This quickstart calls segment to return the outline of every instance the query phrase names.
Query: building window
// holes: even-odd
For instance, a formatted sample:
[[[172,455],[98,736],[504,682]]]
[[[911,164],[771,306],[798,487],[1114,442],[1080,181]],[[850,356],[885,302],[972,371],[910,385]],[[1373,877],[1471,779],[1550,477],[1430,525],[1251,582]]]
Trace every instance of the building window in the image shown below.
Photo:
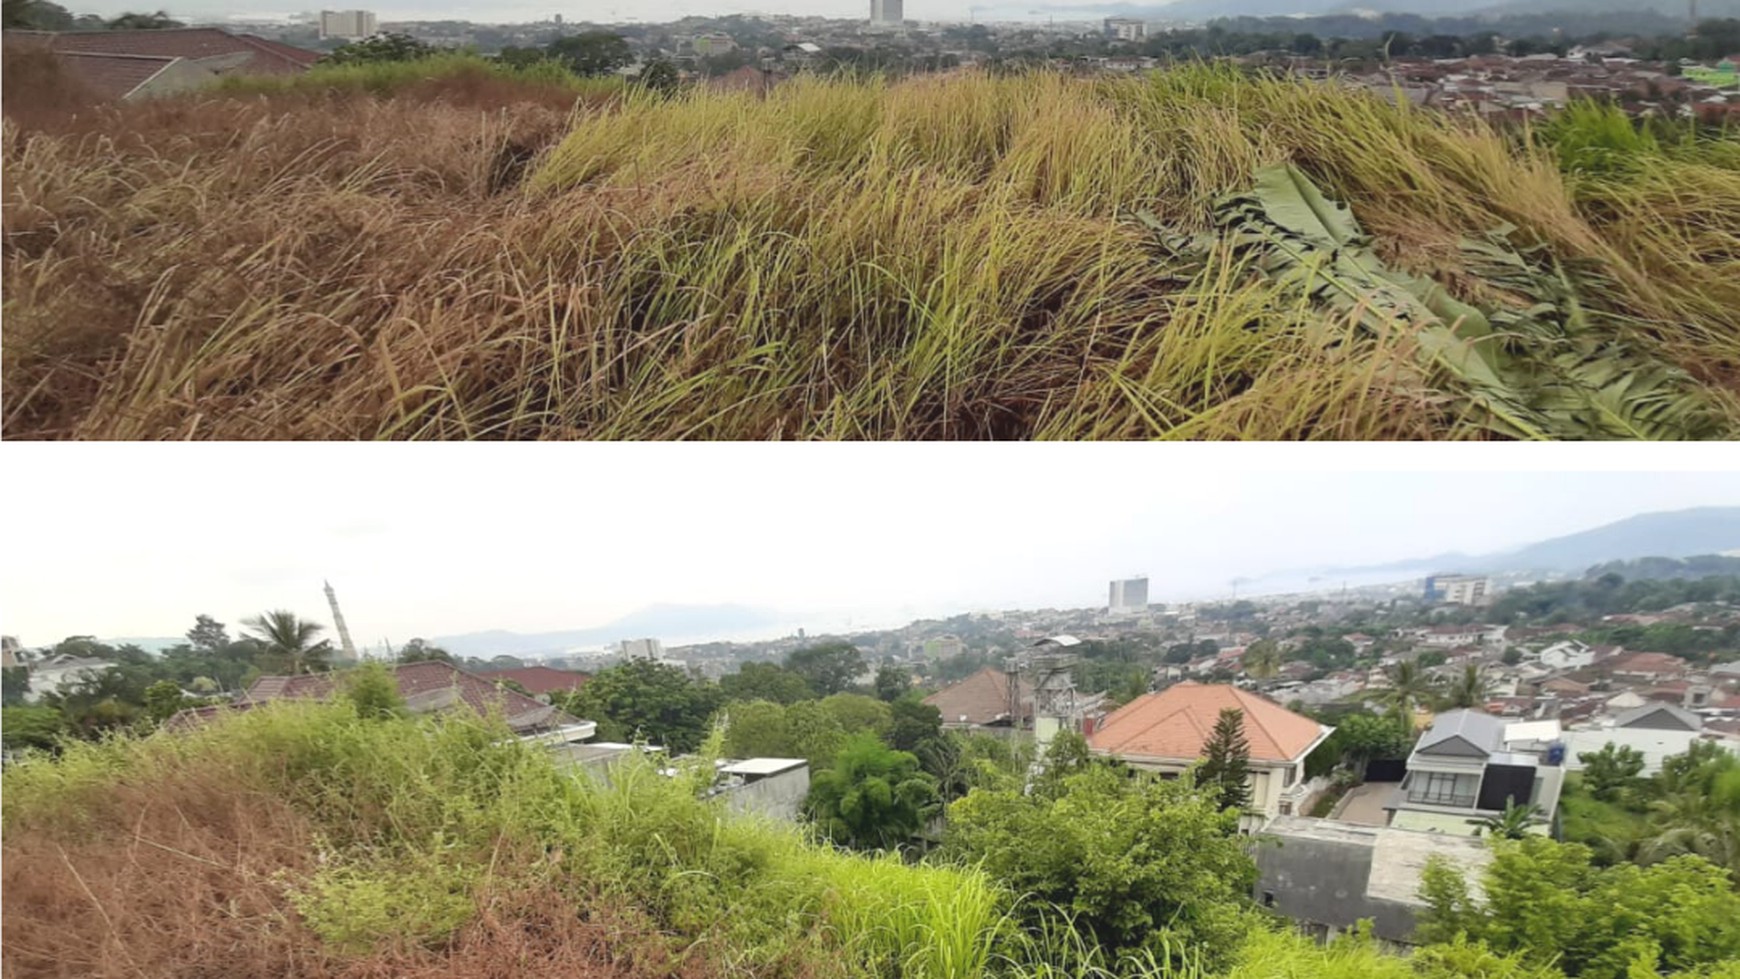
[[[1474,806],[1477,795],[1479,777],[1475,775],[1432,772],[1421,772],[1410,775],[1409,781],[1408,800],[1414,803],[1469,808]]]

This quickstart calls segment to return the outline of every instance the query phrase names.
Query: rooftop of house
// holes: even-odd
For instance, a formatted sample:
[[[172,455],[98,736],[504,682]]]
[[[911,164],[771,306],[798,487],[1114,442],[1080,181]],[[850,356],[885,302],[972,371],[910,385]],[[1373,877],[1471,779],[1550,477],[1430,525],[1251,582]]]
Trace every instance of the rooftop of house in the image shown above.
[[[1665,730],[1678,730],[1699,731],[1703,725],[1703,719],[1697,715],[1673,704],[1651,703],[1619,713],[1613,720],[1613,727]]]
[[[479,676],[494,681],[514,681],[535,697],[561,691],[578,690],[591,678],[588,674],[571,671],[559,670],[544,666],[527,667],[502,670],[480,671]]]
[[[251,74],[300,74],[322,57],[320,53],[249,34],[240,34],[213,27],[175,29],[59,32],[6,30],[4,36],[6,41],[45,47],[59,54],[120,55],[159,58],[186,58],[194,61],[239,56],[239,69]]]
[[[1010,713],[1010,674],[994,667],[987,666],[972,675],[925,698],[924,703],[937,707],[945,724],[965,723],[977,725],[1009,724],[1012,720]],[[1022,679],[1018,681],[1018,697],[1023,717],[1031,715],[1034,689],[1029,681]]]
[[[1289,761],[1298,759],[1331,730],[1314,720],[1295,713],[1255,693],[1224,684],[1202,684],[1185,681],[1161,691],[1139,697],[1107,716],[1088,740],[1094,750],[1106,754],[1163,759],[1194,759],[1199,757],[1223,709],[1231,708],[1243,711],[1244,731],[1252,761]]]
[[[413,710],[434,710],[463,704],[482,717],[498,710],[510,728],[519,734],[542,732],[582,723],[579,719],[510,689],[498,687],[494,682],[443,662],[428,661],[400,665],[392,670],[400,694]],[[262,676],[251,685],[244,696],[244,701],[261,702],[283,699],[324,699],[335,691],[339,674],[320,673],[292,676]]]
[[[1613,672],[1666,673],[1685,671],[1688,665],[1684,660],[1666,653],[1652,652],[1634,652],[1611,659],[1606,665],[1609,670]]]

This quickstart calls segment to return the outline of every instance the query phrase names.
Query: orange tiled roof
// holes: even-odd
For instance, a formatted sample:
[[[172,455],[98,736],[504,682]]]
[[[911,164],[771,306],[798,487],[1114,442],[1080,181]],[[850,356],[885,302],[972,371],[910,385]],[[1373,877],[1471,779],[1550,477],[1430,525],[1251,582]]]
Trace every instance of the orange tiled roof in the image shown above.
[[[1185,681],[1160,692],[1137,698],[1107,717],[1089,739],[1092,749],[1107,754],[1175,759],[1199,758],[1222,709],[1235,708],[1244,712],[1244,730],[1252,760],[1285,761],[1297,758],[1326,731],[1320,723],[1292,712],[1259,695],[1225,684],[1208,685]]]

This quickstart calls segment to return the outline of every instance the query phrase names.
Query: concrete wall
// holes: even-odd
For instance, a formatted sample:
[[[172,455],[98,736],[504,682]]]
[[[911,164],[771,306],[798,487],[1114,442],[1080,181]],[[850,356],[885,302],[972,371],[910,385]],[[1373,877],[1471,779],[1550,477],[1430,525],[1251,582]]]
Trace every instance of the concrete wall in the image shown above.
[[[1465,867],[1471,879],[1490,857],[1483,844],[1460,838],[1297,817],[1282,817],[1273,821],[1254,851],[1260,875],[1252,896],[1264,905],[1320,933],[1341,931],[1369,918],[1378,937],[1393,942],[1410,942],[1420,904],[1418,892],[1421,873],[1429,856],[1441,854]]]
[[[810,773],[806,764],[792,770],[729,788],[724,794],[727,807],[732,813],[757,814],[787,821],[797,821],[810,788]]]

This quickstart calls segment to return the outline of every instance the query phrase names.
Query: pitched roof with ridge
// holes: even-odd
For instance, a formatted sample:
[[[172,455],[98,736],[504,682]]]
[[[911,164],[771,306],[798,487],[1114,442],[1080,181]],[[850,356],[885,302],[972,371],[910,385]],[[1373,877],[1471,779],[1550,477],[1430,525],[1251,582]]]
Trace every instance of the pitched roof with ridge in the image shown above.
[[[581,723],[579,719],[510,689],[498,688],[494,682],[443,662],[427,661],[400,665],[392,670],[399,692],[413,709],[437,709],[462,703],[482,717],[498,707],[510,728],[521,734]],[[245,693],[245,701],[259,702],[280,699],[324,699],[332,694],[336,685],[336,674],[324,673],[292,676],[262,676]]]
[[[478,675],[493,681],[515,681],[535,697],[559,691],[577,690],[590,680],[589,674],[560,670],[544,666],[527,667],[501,670],[481,671]]]
[[[172,56],[160,56],[75,52],[54,52],[57,59],[77,81],[102,98],[123,99],[179,60]]]
[[[1291,761],[1300,757],[1332,729],[1293,712],[1259,695],[1227,684],[1201,684],[1186,680],[1162,691],[1141,696],[1106,717],[1088,741],[1097,753],[1171,759],[1198,759],[1223,709],[1241,709],[1252,761]]]
[[[5,31],[5,39],[48,48],[58,54],[74,53],[162,58],[185,58],[193,60],[236,57],[238,69],[250,74],[300,74],[322,57],[321,53],[246,34],[236,34],[215,27],[152,30],[80,31],[65,32]]]
[[[1505,721],[1486,713],[1468,709],[1457,709],[1438,714],[1417,742],[1414,750],[1419,753],[1464,755],[1475,753],[1485,756],[1502,749]]]
[[[939,708],[943,724],[967,723],[981,726],[1010,721],[1010,675],[994,667],[987,666],[974,674],[925,698],[924,703]],[[1019,682],[1019,699],[1023,718],[1032,715],[1033,690],[1030,682],[1022,678]]]

